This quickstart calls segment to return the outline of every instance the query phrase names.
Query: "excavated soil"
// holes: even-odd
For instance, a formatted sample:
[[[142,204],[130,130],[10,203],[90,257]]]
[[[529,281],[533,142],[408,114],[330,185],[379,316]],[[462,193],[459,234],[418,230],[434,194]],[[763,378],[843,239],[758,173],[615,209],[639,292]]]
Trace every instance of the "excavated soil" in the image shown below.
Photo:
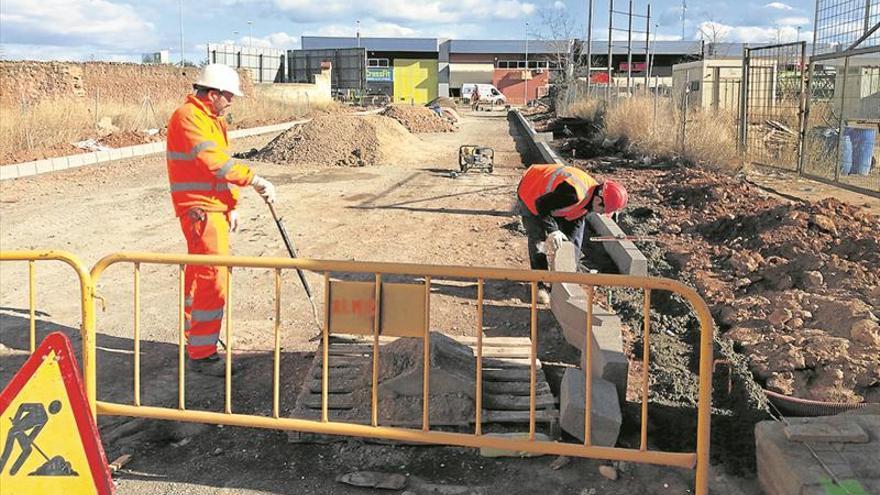
[[[247,154],[247,158],[290,165],[313,164],[332,166],[359,166],[376,165],[394,161],[398,156],[414,154],[422,143],[394,119],[380,115],[354,116],[341,114],[322,115],[301,126],[294,127],[281,134],[260,150]]]
[[[424,133],[451,132],[455,131],[454,125],[446,119],[440,117],[432,110],[426,107],[422,106],[393,105],[388,107],[383,114],[397,120],[412,133]]]

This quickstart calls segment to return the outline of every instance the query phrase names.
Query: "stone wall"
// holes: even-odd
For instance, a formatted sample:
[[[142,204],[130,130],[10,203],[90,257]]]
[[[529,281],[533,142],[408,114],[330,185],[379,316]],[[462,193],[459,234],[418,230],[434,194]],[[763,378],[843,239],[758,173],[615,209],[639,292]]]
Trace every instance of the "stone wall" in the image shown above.
[[[266,98],[281,102],[300,105],[321,106],[329,104],[332,100],[331,89],[331,69],[327,68],[320,73],[315,75],[313,84],[290,83],[258,84],[254,85],[255,94],[261,98]]]
[[[197,76],[199,69],[191,67],[181,68],[170,65],[150,65],[127,63],[89,62],[46,62],[24,61],[0,61],[0,107],[16,107],[26,100],[31,102],[41,99],[51,99],[82,98],[90,100],[130,102],[140,102],[148,95],[154,102],[181,100],[191,89],[192,82]],[[247,70],[241,70],[242,88],[246,96],[255,93]]]

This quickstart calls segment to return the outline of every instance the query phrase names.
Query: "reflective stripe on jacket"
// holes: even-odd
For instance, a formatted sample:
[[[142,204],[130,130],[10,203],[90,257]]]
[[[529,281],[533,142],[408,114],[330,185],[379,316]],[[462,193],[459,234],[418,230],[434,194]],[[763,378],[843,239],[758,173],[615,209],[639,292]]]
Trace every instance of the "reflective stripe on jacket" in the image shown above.
[[[168,124],[167,151],[166,156],[172,201],[177,216],[181,216],[192,207],[198,207],[208,211],[228,211],[235,208],[239,194],[236,186],[246,186],[250,184],[254,175],[250,168],[232,158],[228,145],[226,123],[222,118],[215,115],[206,104],[193,95],[189,95],[184,105],[178,108],[171,117]]]
[[[584,216],[588,211],[588,204],[591,199],[593,189],[598,185],[597,181],[585,172],[577,168],[557,165],[532,165],[526,171],[518,187],[518,194],[520,198],[532,214],[538,215],[536,203],[540,197],[553,191],[557,186],[563,182],[570,184],[576,191],[578,200],[575,204],[552,211],[550,215],[572,221]]]

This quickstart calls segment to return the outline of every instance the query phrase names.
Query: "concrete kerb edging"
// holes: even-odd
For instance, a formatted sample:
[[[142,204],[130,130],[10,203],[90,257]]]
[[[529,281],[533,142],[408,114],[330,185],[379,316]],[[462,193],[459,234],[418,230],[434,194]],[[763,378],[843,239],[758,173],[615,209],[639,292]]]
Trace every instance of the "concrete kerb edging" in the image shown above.
[[[603,241],[603,247],[615,263],[621,274],[641,276],[647,275],[647,259],[631,241],[615,241]],[[531,124],[518,110],[512,110],[514,120],[522,130],[527,139],[530,150],[540,159],[540,163],[553,163],[564,166],[569,165],[552,149],[547,141],[552,140],[552,133],[536,133]],[[604,216],[589,214],[588,219],[593,229],[601,236],[614,236],[623,235],[623,232],[612,219]]]
[[[97,151],[16,164],[12,164],[0,166],[0,181],[24,177],[85,166],[101,164],[127,158],[132,158],[165,152],[166,146],[166,141],[158,141],[150,143],[102,151]],[[272,125],[238,130],[229,132],[229,138],[238,138],[283,131],[295,126],[309,122],[311,118]],[[370,114],[366,112],[362,115]]]

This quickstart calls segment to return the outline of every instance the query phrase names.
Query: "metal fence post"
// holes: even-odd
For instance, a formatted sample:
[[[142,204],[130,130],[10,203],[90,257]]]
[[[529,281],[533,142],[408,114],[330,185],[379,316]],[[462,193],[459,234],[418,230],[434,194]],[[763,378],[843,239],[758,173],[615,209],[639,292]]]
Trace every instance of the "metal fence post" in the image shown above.
[[[840,178],[841,158],[845,127],[845,112],[846,98],[847,80],[849,69],[849,58],[847,55],[844,60],[843,78],[841,92],[841,100],[840,113],[838,121],[838,135],[836,159],[833,165],[834,167],[834,181],[839,182]]]
[[[740,153],[745,157],[747,150],[747,123],[748,115],[749,89],[750,57],[750,52],[749,48],[743,48],[743,67],[741,81],[740,101],[739,124],[739,141]]]
[[[801,43],[800,59],[798,63],[800,70],[800,103],[799,114],[798,145],[797,152],[798,154],[796,167],[798,175],[802,175],[803,171],[803,165],[806,143],[806,131],[808,123],[808,112],[810,96],[809,75],[811,74],[812,64],[805,68],[806,58],[806,42]]]

